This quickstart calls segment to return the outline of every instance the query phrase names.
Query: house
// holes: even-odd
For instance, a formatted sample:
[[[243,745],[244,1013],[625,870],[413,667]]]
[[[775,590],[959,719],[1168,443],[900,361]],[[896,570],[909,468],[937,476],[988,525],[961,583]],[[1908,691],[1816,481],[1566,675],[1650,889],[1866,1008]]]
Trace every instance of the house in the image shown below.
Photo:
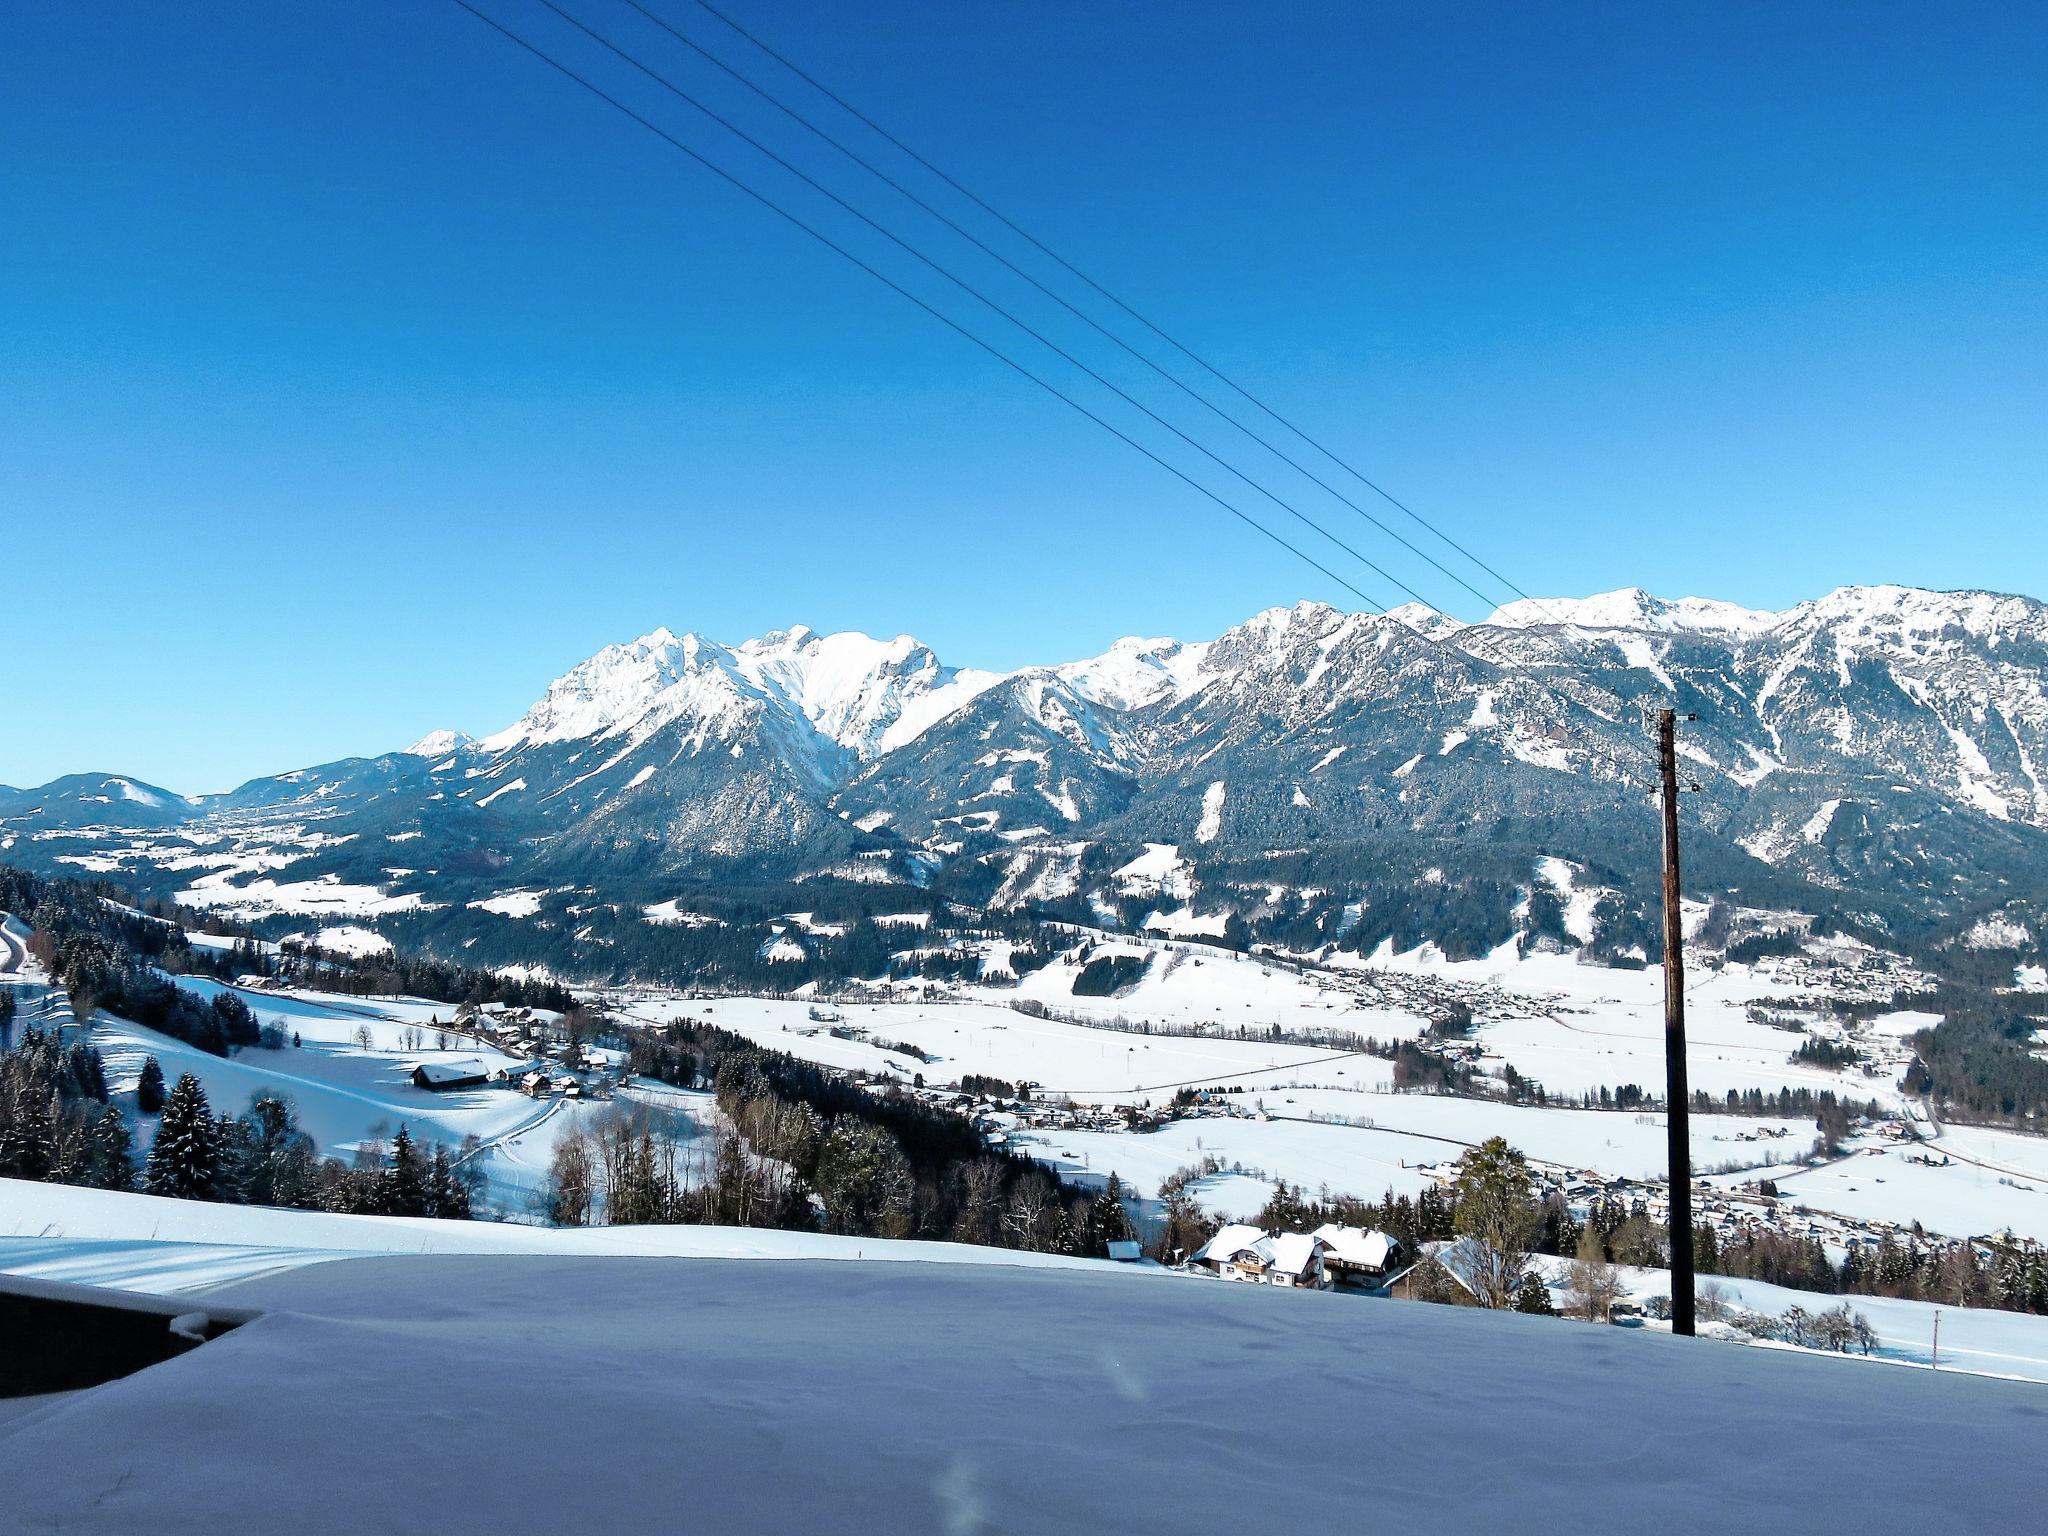
[[[1303,1288],[1322,1288],[1326,1283],[1322,1257],[1323,1243],[1311,1234],[1286,1233],[1269,1235],[1259,1227],[1239,1223],[1224,1227],[1188,1261],[1225,1279]]]
[[[1266,1262],[1265,1283],[1286,1287],[1323,1289],[1327,1284],[1324,1257],[1325,1244],[1313,1234],[1281,1233],[1264,1239],[1262,1246]]]
[[[1263,1229],[1245,1223],[1225,1225],[1189,1259],[1190,1265],[1203,1268],[1225,1279],[1256,1281],[1263,1278],[1265,1263],[1256,1246],[1267,1237]]]
[[[1482,1287],[1499,1261],[1471,1238],[1460,1238],[1454,1241],[1427,1244],[1419,1259],[1384,1282],[1381,1293],[1401,1299],[1446,1301],[1461,1306],[1481,1306]]]
[[[489,1071],[481,1062],[470,1058],[421,1062],[412,1070],[411,1079],[416,1086],[432,1091],[441,1091],[480,1085],[489,1081]]]
[[[1325,1272],[1332,1287],[1338,1289],[1375,1291],[1382,1290],[1407,1257],[1402,1244],[1388,1234],[1374,1230],[1326,1223],[1311,1234],[1324,1244],[1323,1261]]]

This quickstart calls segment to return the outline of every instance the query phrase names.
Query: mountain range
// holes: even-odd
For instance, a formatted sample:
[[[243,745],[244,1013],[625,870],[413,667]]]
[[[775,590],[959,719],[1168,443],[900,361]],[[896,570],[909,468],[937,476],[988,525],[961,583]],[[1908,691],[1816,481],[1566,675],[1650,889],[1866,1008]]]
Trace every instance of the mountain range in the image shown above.
[[[664,629],[606,648],[555,680],[516,722],[481,739],[441,730],[408,747],[251,781],[226,794],[188,798],[118,774],[78,774],[29,791],[0,788],[0,860],[112,876],[134,889],[263,916],[440,912],[443,940],[485,920],[506,890],[556,892],[619,909],[745,888],[771,906],[858,886],[874,898],[1220,933],[1228,922],[1290,944],[1381,938],[1480,949],[1526,919],[1539,869],[1562,869],[1592,900],[1578,938],[1620,956],[1650,952],[1657,852],[1648,708],[1681,709],[1689,893],[1761,911],[1824,913],[1886,933],[1961,932],[1993,913],[2037,933],[2048,839],[2048,606],[2023,596],[1850,586],[1777,614],[1629,590],[1580,599],[1520,600],[1471,625],[1418,608],[1358,615],[1312,602],[1266,611],[1208,642],[1126,638],[1092,659],[1006,673],[954,667],[917,640],[790,629],[732,646]]]

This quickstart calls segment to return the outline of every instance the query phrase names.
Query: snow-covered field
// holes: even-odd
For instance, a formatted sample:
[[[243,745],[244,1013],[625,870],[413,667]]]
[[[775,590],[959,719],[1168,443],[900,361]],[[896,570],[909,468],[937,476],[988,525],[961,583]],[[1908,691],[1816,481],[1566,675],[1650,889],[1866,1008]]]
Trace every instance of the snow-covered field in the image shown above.
[[[1453,1162],[1471,1145],[1500,1134],[1538,1163],[1643,1178],[1662,1176],[1666,1155],[1664,1116],[1613,1112],[1545,1109],[1425,1095],[1359,1094],[1339,1090],[1291,1089],[1246,1095],[1247,1104],[1261,1103],[1273,1119],[1205,1117],[1180,1120],[1143,1134],[1085,1130],[1025,1129],[1013,1135],[1012,1146],[1067,1174],[1118,1175],[1136,1194],[1152,1196],[1162,1177],[1213,1158],[1252,1177],[1216,1177],[1195,1186],[1203,1207],[1219,1216],[1249,1217],[1280,1180],[1317,1192],[1376,1199],[1388,1191],[1413,1196],[1435,1180],[1421,1169]],[[1796,1121],[1700,1116],[1693,1120],[1694,1167],[1703,1169],[1733,1162],[1757,1168],[1788,1149],[1803,1150],[1812,1138],[1811,1126]],[[1760,1129],[1784,1128],[1787,1138],[1744,1142],[1734,1138]],[[1314,1114],[1353,1116],[1351,1124],[1310,1121]]]
[[[2025,1531],[2039,1519],[2040,1387],[1541,1319],[1114,1272],[1076,1273],[976,1265],[675,1262],[530,1256],[361,1258],[260,1276],[218,1294],[263,1315],[182,1358],[43,1405],[0,1426],[0,1506],[18,1529],[183,1534],[277,1527],[303,1535],[430,1529],[444,1536],[550,1531],[1063,1532],[1204,1530],[1254,1517],[1262,1527],[1637,1532],[1653,1518],[1704,1536],[1788,1529],[1820,1518],[1848,1529]]]
[[[1306,1190],[1376,1199],[1387,1191],[1414,1193],[1429,1176],[1422,1171],[1493,1135],[1502,1135],[1541,1165],[1638,1178],[1663,1170],[1663,1117],[1395,1093],[1388,1061],[1321,1045],[1250,1038],[1273,1025],[1302,1034],[1338,1029],[1382,1038],[1420,1033],[1427,990],[1445,986],[1474,1000],[1482,1067],[1498,1072],[1506,1061],[1556,1091],[1662,1080],[1661,979],[1654,973],[1580,965],[1571,955],[1503,953],[1452,964],[1431,952],[1381,953],[1346,974],[1303,970],[1251,957],[1155,940],[1084,941],[1150,958],[1138,986],[1114,998],[1075,998],[1076,968],[1058,960],[1015,988],[947,988],[921,999],[835,1007],[856,1038],[837,1038],[803,1000],[692,1000],[647,990],[623,995],[628,1018],[659,1024],[677,1016],[701,1018],[819,1064],[936,1086],[969,1074],[1033,1083],[1040,1099],[1068,1095],[1080,1104],[1162,1104],[1181,1086],[1229,1085],[1244,1110],[1271,1118],[1192,1119],[1144,1136],[1102,1131],[1024,1130],[1016,1146],[1066,1173],[1117,1174],[1139,1195],[1156,1193],[1160,1178],[1212,1158],[1226,1171],[1196,1185],[1196,1194],[1214,1214],[1247,1215],[1277,1180]],[[430,1094],[409,1083],[413,1063],[430,1056],[434,1022],[448,1005],[317,993],[246,993],[259,1018],[298,1035],[304,1044],[221,1059],[103,1016],[93,1027],[119,1095],[153,1052],[169,1074],[192,1070],[217,1108],[235,1111],[257,1090],[287,1093],[323,1153],[344,1157],[401,1125],[452,1147],[471,1133],[487,1144],[479,1155],[489,1203],[500,1212],[525,1215],[543,1178],[557,1137],[602,1108],[550,1100],[537,1103],[501,1088]],[[1768,1170],[1789,1200],[1857,1220],[1921,1222],[1929,1231],[1963,1236],[2009,1228],[2048,1241],[2048,1139],[1960,1128],[1921,1127],[1938,1138],[1927,1144],[1875,1144],[1836,1166],[1796,1169],[1813,1127],[1796,1119],[1701,1116],[1694,1120],[1693,1167],[1737,1183]],[[1780,1015],[1826,976],[1812,964],[1780,961],[1701,974],[1693,981],[1690,1041],[1695,1086],[1829,1089],[1917,1114],[1892,1079],[1793,1064],[1799,1035],[1751,1020],[1766,999]],[[1034,1018],[1007,1005],[1021,995],[1074,1015],[1164,1027],[1210,1029],[1199,1038]],[[1926,1015],[1881,1016],[1867,1030],[1873,1049],[1897,1048]],[[708,1099],[669,1095],[662,1107],[707,1124],[716,1114]],[[1852,980],[1874,963],[1867,951],[1832,957]],[[461,1038],[451,1051],[490,1064],[504,1059]],[[428,1051],[405,1051],[400,1031],[427,1031]],[[1949,1156],[1948,1167],[1927,1167],[1908,1159]],[[203,994],[220,984],[187,978]]]
[[[2008,1228],[2020,1236],[2048,1243],[2048,1140],[1984,1128],[1944,1126],[1937,1140],[1922,1144],[1890,1144],[1868,1147],[1842,1162],[1775,1175],[1784,1196],[1803,1205],[1863,1220],[1919,1220],[1931,1230],[1949,1233],[1986,1233]],[[1915,1158],[1948,1159],[1946,1166],[1929,1166]]]
[[[1861,1295],[1843,1296],[1823,1295],[1752,1280],[1702,1275],[1697,1282],[1699,1295],[1715,1294],[1728,1303],[1759,1315],[1781,1317],[1794,1306],[1812,1315],[1843,1303],[1869,1320],[1879,1345],[1874,1356],[1890,1362],[2048,1383],[2048,1317],[1986,1308],[1964,1309],[1927,1302]],[[1638,1302],[1671,1295],[1668,1271],[1622,1267],[1618,1270],[1627,1297]],[[1536,1261],[1552,1285],[1557,1306],[1568,1306],[1565,1282],[1570,1261],[1542,1257]],[[1729,1333],[1703,1322],[1703,1332]],[[1939,1359],[1935,1358],[1937,1314],[1939,1319]]]
[[[558,1229],[509,1223],[350,1215],[218,1204],[0,1178],[0,1272],[159,1294],[203,1291],[256,1274],[362,1255],[522,1255],[857,1260],[992,1264],[1044,1268],[1100,1268],[1108,1262],[941,1242],[869,1240],[764,1229],[699,1226],[631,1226]]]
[[[482,1172],[485,1201],[493,1211],[518,1217],[528,1214],[560,1134],[607,1110],[599,1101],[535,1100],[501,1085],[432,1092],[413,1085],[409,1073],[423,1060],[473,1060],[490,1069],[515,1059],[467,1036],[450,1035],[447,1051],[437,1050],[435,1022],[449,1020],[450,1006],[413,999],[367,998],[310,992],[240,992],[258,1018],[302,1042],[277,1049],[248,1047],[225,1059],[102,1010],[92,1021],[89,1038],[102,1051],[114,1100],[145,1128],[137,1146],[147,1147],[150,1121],[136,1112],[132,1095],[146,1058],[155,1055],[169,1084],[187,1071],[198,1078],[215,1113],[240,1113],[257,1094],[276,1094],[292,1101],[300,1125],[323,1156],[349,1160],[364,1141],[389,1139],[402,1125],[422,1143],[440,1142],[453,1154],[471,1134],[483,1143],[474,1164]],[[21,1017],[25,1025],[77,1027],[63,995],[35,987]],[[716,1115],[707,1096],[664,1097],[661,1107],[692,1123]],[[223,990],[223,984],[204,977],[180,977],[179,986],[205,997]],[[423,1045],[408,1049],[402,1034],[411,1028],[422,1032]]]
[[[1034,1018],[994,1002],[893,1003],[843,1006],[844,1025],[869,1031],[867,1041],[835,1038],[802,1001],[744,998],[690,1001],[656,995],[640,996],[625,1009],[631,1018],[660,1023],[682,1015],[703,1020],[823,1065],[894,1074],[907,1083],[919,1072],[931,1083],[954,1082],[967,1073],[1030,1081],[1045,1093],[1095,1102],[1126,1103],[1169,1100],[1178,1085],[1226,1082],[1306,1081],[1332,1085],[1391,1086],[1391,1068],[1385,1061],[1316,1047],[1246,1040],[1149,1036]],[[912,1044],[932,1060],[924,1061],[882,1048],[881,1042]]]

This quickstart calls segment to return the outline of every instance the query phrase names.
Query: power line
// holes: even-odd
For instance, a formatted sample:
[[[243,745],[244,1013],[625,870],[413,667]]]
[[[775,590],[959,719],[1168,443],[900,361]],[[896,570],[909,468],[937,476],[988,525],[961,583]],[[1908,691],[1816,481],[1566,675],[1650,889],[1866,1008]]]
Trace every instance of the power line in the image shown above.
[[[820,80],[706,0],[694,0],[701,8],[997,221],[1410,518],[1561,628],[1568,623],[1542,599],[1534,598],[1421,515],[1185,346]],[[632,8],[839,151],[1256,442],[1481,601],[1499,607],[1495,599],[1443,565],[1147,356],[770,92],[636,0],[624,0]],[[1627,710],[1632,703],[1589,674],[1582,659],[1573,657],[1550,636],[1531,630],[1532,637],[1572,671]],[[1448,618],[1443,609],[1370,562],[1364,561],[1424,607]],[[1524,668],[1481,655],[1493,665],[1529,675]]]
[[[694,0],[702,9],[815,89],[861,123],[1163,341],[1426,530],[1526,602],[1539,602],[1427,519],[1280,414],[1048,246],[828,86],[707,0]]]
[[[1501,605],[1499,599],[1473,585],[1240,420],[1016,263],[808,117],[639,0],[624,0],[625,4],[860,167],[1158,375],[1263,448],[1474,597],[1494,608]]]
[[[537,45],[465,0],[453,2],[643,127],[773,211],[1137,451],[1365,603],[1370,610],[1384,614],[1385,605],[995,346],[911,291],[733,173],[661,127]],[[548,9],[880,233],[1204,455],[1432,611],[1443,612],[1415,590],[1137,400],[1002,307],[645,64],[549,0],[541,0]],[[1542,682],[1522,664],[1449,645],[1422,628],[1404,626],[1428,645],[1453,658],[1477,661]],[[1625,710],[1631,703],[1555,646],[1567,669]]]
[[[730,171],[648,119],[563,62],[466,0],[451,2],[544,63],[830,249],[908,301],[1146,457],[1237,518],[1367,604],[1373,611],[1383,611],[1383,606],[1359,588],[1109,422],[861,258]]]
[[[986,294],[765,144],[553,0],[539,0],[542,5],[657,84],[710,119],[996,313],[1100,385],[1422,605],[1440,613],[1441,609],[1397,576],[1331,532],[1288,501],[1185,432]]]

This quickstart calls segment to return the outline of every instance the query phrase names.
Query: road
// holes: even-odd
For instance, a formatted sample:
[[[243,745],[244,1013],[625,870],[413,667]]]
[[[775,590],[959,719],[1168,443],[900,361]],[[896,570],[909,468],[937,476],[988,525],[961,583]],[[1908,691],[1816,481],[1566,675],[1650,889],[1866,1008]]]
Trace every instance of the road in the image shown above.
[[[5,951],[4,963],[0,963],[0,976],[19,977],[25,967],[27,956],[24,945],[17,939],[11,930],[12,920],[11,914],[0,914],[0,949]]]

